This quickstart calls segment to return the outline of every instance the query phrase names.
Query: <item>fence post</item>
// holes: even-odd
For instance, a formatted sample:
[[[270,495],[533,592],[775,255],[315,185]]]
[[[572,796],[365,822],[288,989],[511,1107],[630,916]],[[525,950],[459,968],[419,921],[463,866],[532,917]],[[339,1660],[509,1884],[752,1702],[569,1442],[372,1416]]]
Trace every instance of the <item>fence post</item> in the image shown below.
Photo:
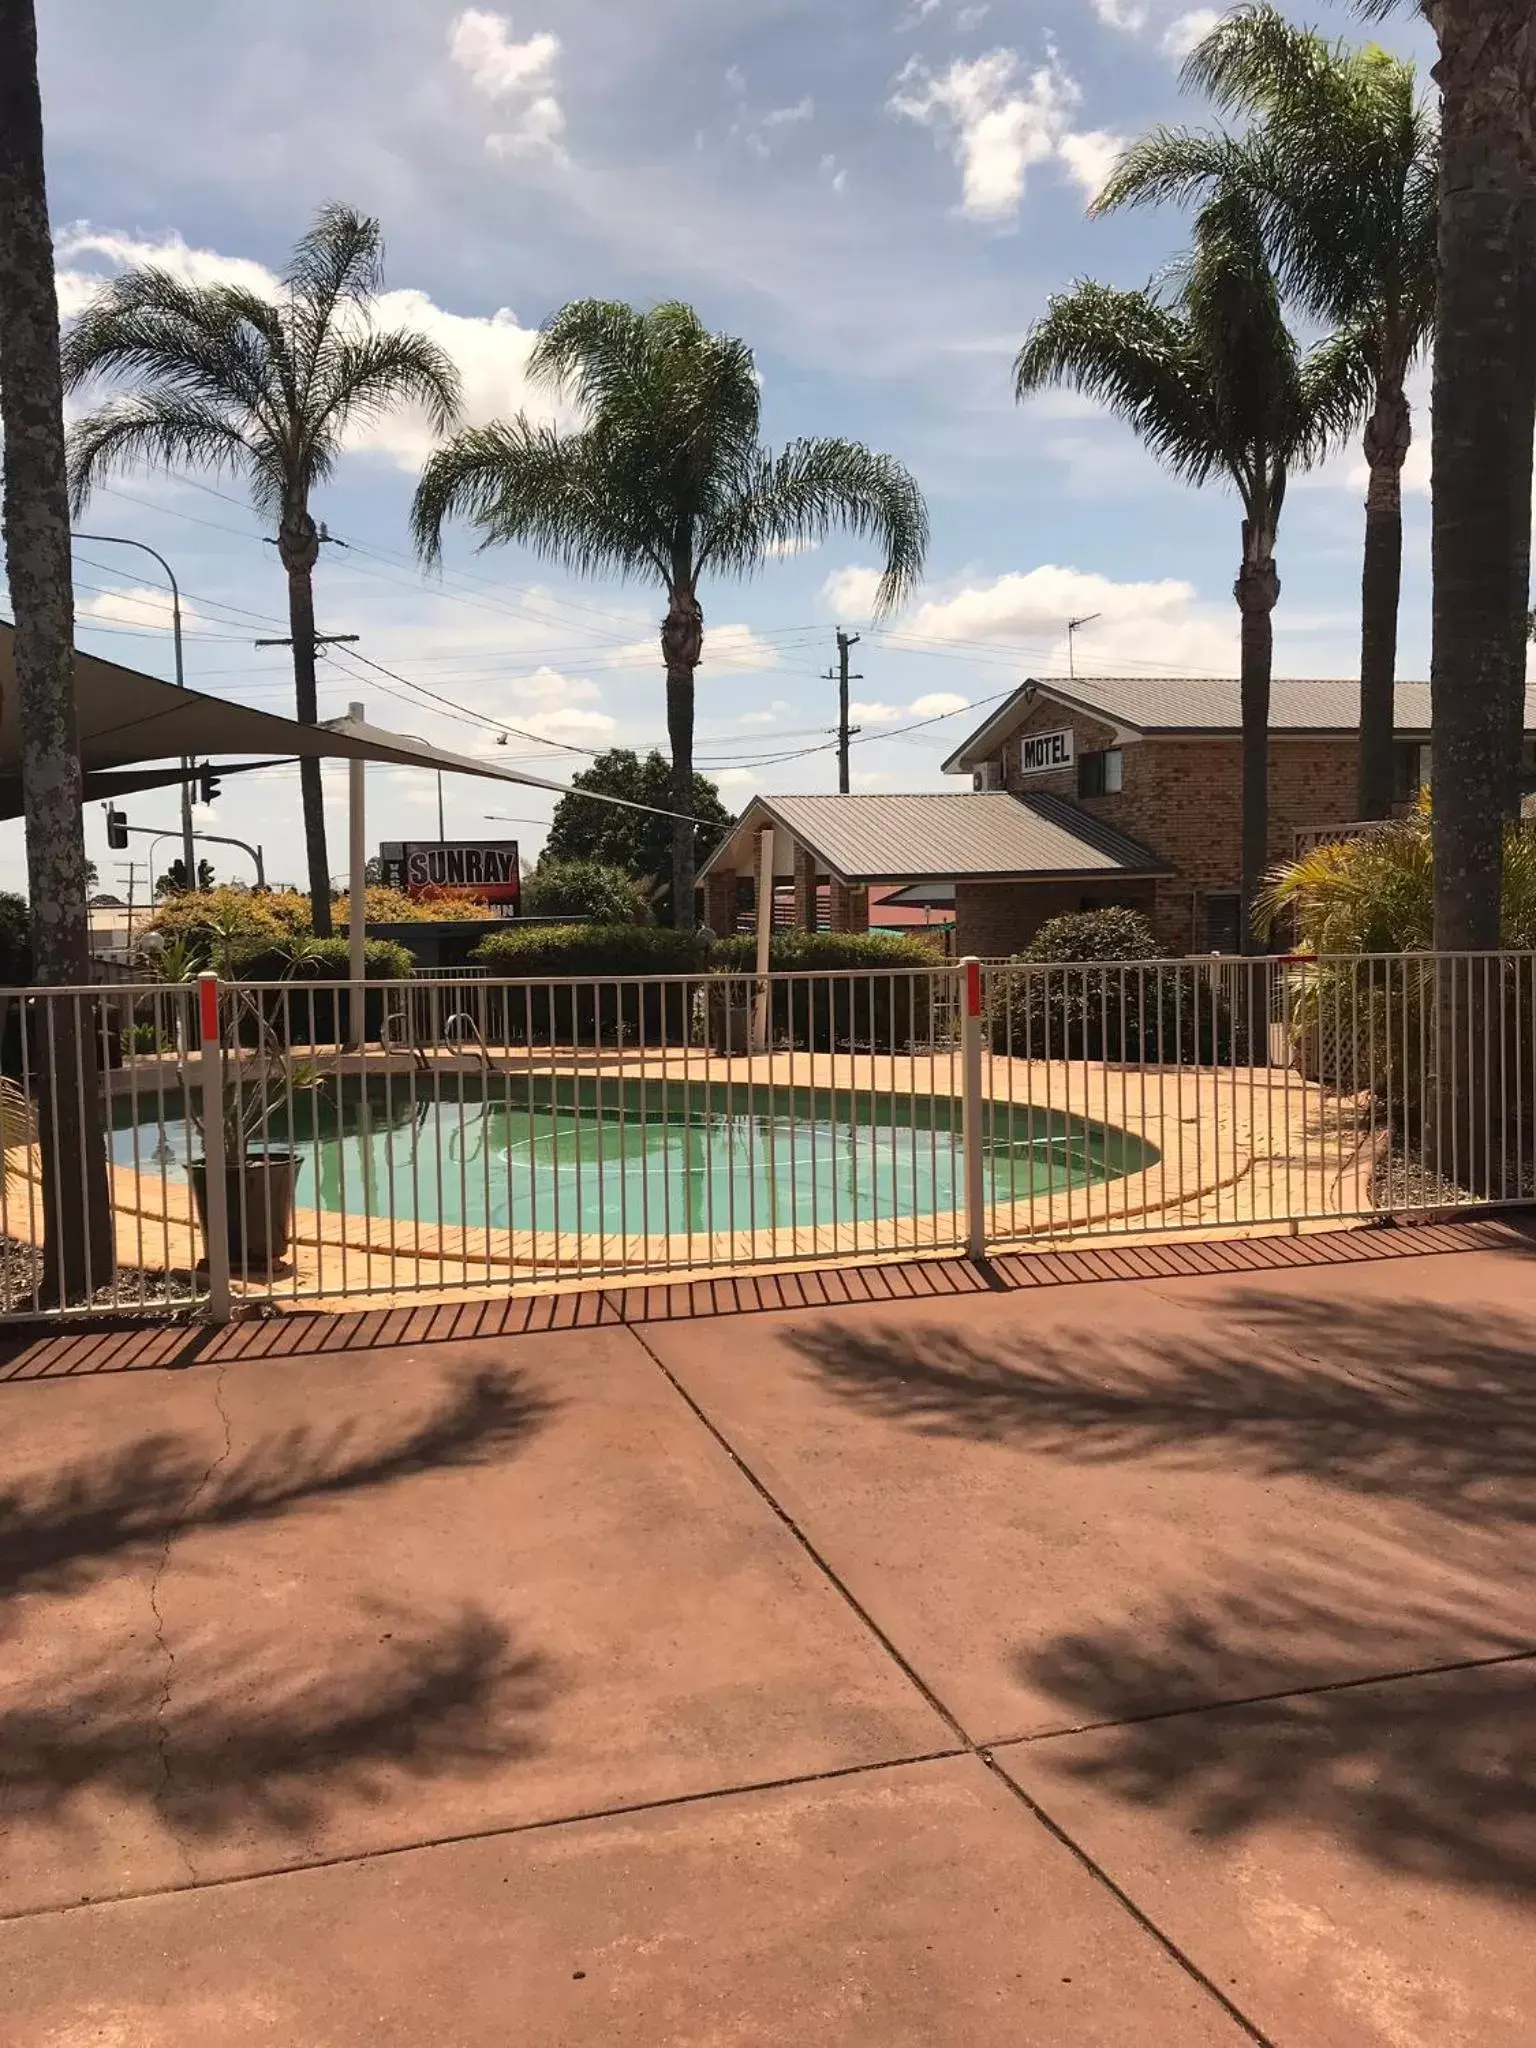
[[[199,1068],[198,1078],[204,1155],[204,1247],[208,1272],[208,1315],[214,1323],[227,1323],[231,1317],[227,1163],[225,1145],[223,1056],[219,1020],[219,986],[217,973],[205,971],[198,975]]]
[[[959,963],[962,983],[961,1026],[962,1070],[962,1138],[965,1166],[966,1253],[975,1260],[984,1257],[986,1241],[984,1164],[983,1153],[982,1036],[981,967],[977,956],[965,956]]]

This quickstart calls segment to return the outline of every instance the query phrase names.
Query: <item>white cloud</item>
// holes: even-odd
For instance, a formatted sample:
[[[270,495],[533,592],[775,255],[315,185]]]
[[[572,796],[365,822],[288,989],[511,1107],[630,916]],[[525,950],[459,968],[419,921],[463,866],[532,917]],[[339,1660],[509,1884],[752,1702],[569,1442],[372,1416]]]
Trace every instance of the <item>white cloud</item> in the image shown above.
[[[743,726],[762,727],[771,726],[777,723],[778,715],[774,710],[761,710],[742,714],[738,722]]]
[[[816,551],[822,544],[819,539],[803,536],[796,536],[769,543],[766,552],[770,559],[784,559]]]
[[[173,622],[172,596],[168,588],[143,585],[126,585],[79,595],[76,606],[77,623],[84,628],[91,622],[147,632],[163,630],[169,635]],[[184,630],[189,633],[205,622],[191,601],[183,598],[181,609]],[[210,630],[231,631],[228,627],[220,628],[210,622]],[[88,577],[95,572],[86,567],[84,572]]]
[[[899,647],[909,634],[913,642],[1026,642],[1023,652],[1061,659],[1066,651],[1066,620],[1097,614],[1077,635],[1076,659],[1083,672],[1145,671],[1148,667],[1187,668],[1197,672],[1234,673],[1238,653],[1236,608],[1199,604],[1193,585],[1180,579],[1122,583],[1099,574],[1049,564],[964,587],[947,597],[925,600],[892,639]]]
[[[987,0],[978,0],[978,4],[961,7],[956,16],[956,23],[959,30],[966,31],[979,25],[991,10]]]
[[[448,41],[449,60],[464,72],[474,90],[496,102],[520,102],[510,125],[487,135],[485,145],[490,154],[504,158],[540,157],[565,164],[563,109],[553,89],[555,67],[562,49],[558,36],[539,31],[522,42],[513,42],[511,24],[506,17],[472,8],[458,15],[450,25]]]
[[[1075,134],[1070,118],[1081,102],[1081,90],[1053,59],[1024,76],[1017,53],[1000,48],[974,60],[955,60],[943,74],[934,75],[915,60],[904,69],[889,105],[895,113],[949,136],[962,172],[964,213],[979,219],[1000,219],[1015,211],[1024,193],[1028,169],[1058,159],[1080,183],[1086,183],[1118,143],[1103,133]]]
[[[1207,7],[1179,14],[1168,26],[1160,39],[1160,48],[1165,55],[1180,61],[1215,28],[1222,17],[1219,11]]]
[[[1110,27],[1131,33],[1138,33],[1146,26],[1148,9],[1138,0],[1092,0],[1093,10],[1101,22]]]
[[[511,22],[505,17],[471,8],[457,16],[449,27],[449,59],[465,72],[475,89],[491,99],[539,90],[548,83],[561,47],[558,37],[544,31],[519,44],[511,40]]]
[[[865,726],[894,723],[904,715],[901,707],[878,702],[857,701],[850,703],[849,712],[852,721]]]
[[[1096,197],[1125,147],[1125,138],[1107,130],[1065,135],[1059,147],[1060,156],[1071,174],[1089,199]]]
[[[881,580],[880,572],[873,568],[851,566],[831,573],[822,586],[822,593],[834,611],[842,615],[862,619],[868,619],[873,613]]]
[[[87,222],[78,222],[63,230],[56,240],[57,288],[61,318],[74,317],[102,285],[101,273],[76,268],[74,259],[88,255],[103,258],[112,271],[152,263],[185,284],[197,286],[218,283],[236,286],[271,298],[279,288],[277,276],[257,261],[190,247],[179,234],[172,233],[152,242],[117,231],[96,229]]]
[[[910,707],[911,712],[917,717],[936,717],[945,716],[967,709],[970,701],[967,697],[951,692],[933,692],[915,699]]]
[[[529,103],[513,129],[494,132],[486,137],[486,150],[497,157],[532,157],[542,155],[562,164],[567,160],[563,144],[565,121],[559,102],[551,95],[542,95]]]
[[[814,100],[809,94],[796,103],[771,110],[761,117],[762,127],[778,127],[800,124],[810,120],[814,112]]]
[[[721,791],[737,790],[746,791],[756,786],[759,779],[754,771],[744,768],[728,768],[714,773],[711,777]]]
[[[745,623],[723,623],[718,625],[706,624],[701,667],[716,672],[741,672],[768,669],[779,665],[781,657],[777,647],[761,639]],[[660,664],[659,642],[656,637],[625,644],[615,650],[610,658],[614,667],[638,666],[650,668]]]

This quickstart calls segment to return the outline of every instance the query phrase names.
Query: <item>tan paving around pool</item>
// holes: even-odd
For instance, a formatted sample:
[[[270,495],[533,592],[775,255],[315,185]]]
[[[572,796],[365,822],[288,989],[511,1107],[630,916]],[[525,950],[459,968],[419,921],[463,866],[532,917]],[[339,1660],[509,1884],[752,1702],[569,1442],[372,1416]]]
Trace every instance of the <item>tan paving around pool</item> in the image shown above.
[[[990,1207],[988,1241],[994,1245],[1195,1230],[1257,1230],[1298,1219],[1329,1226],[1371,1210],[1371,1179],[1386,1142],[1368,1098],[1339,1098],[1285,1068],[1123,1068],[1101,1064],[1011,1060],[987,1055],[983,1086],[988,1103],[1030,1103],[1067,1126],[1121,1129],[1156,1149],[1145,1170]],[[962,1243],[965,1219],[955,1212],[817,1227],[783,1224],[721,1232],[668,1227],[667,1217],[634,1217],[631,1229],[603,1235],[439,1226],[412,1220],[301,1208],[295,1215],[291,1257],[275,1277],[235,1275],[236,1293],[287,1300],[517,1290],[587,1282],[638,1271],[762,1270],[800,1261],[913,1255]],[[932,1094],[952,1102],[958,1091],[958,1056],[787,1053],[728,1058],[679,1047],[671,1051],[495,1055],[489,1072],[605,1082],[666,1081],[688,1089],[726,1090],[747,1117],[771,1090],[811,1089],[915,1103]],[[119,1257],[126,1264],[190,1271],[202,1254],[186,1186],[119,1166],[114,1175]],[[427,1099],[437,1076],[481,1072],[479,1058],[454,1051],[419,1060],[404,1052],[322,1053],[314,1061],[318,1073],[385,1077],[404,1099]],[[6,1186],[6,1232],[36,1240],[40,1227],[35,1160],[13,1151]],[[144,1058],[113,1074],[114,1091],[138,1090],[146,1101],[176,1081],[169,1063]]]

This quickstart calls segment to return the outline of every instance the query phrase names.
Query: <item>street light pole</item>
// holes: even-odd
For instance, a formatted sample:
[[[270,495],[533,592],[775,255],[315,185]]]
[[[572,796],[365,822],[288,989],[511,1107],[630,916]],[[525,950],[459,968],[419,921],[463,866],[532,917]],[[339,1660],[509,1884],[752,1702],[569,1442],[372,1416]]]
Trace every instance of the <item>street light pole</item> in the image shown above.
[[[185,689],[180,591],[177,579],[169,564],[157,550],[143,542],[123,537],[73,531],[70,538],[93,543],[128,546],[150,555],[161,567],[169,582],[173,601],[173,638],[176,687]],[[190,779],[194,764],[183,755],[180,811],[184,870],[189,890],[196,890],[196,875]]]

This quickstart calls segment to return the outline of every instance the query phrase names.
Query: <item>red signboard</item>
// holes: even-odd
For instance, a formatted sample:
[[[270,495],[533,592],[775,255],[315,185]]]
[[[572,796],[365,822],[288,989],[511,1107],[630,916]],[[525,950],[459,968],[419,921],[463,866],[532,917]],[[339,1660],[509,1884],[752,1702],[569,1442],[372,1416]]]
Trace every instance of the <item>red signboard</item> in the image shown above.
[[[390,842],[380,846],[382,881],[416,898],[439,896],[471,897],[495,905],[504,913],[516,914],[520,906],[519,842],[478,840],[457,842]]]

